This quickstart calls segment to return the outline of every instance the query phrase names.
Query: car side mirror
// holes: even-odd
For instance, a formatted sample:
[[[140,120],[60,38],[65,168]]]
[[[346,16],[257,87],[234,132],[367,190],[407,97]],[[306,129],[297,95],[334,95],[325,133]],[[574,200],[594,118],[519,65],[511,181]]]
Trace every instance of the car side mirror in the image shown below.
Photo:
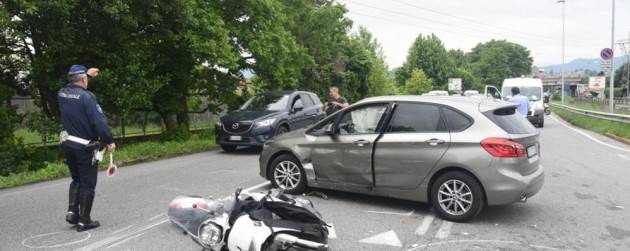
[[[291,110],[292,113],[295,113],[303,110],[303,107],[293,107]]]

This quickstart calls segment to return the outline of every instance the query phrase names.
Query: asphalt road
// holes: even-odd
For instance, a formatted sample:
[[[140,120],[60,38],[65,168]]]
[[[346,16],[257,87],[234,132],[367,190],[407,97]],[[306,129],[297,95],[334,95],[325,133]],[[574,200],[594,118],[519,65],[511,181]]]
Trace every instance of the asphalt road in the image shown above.
[[[554,117],[547,117],[545,128],[541,129],[541,163],[546,171],[546,182],[541,192],[524,203],[487,208],[474,220],[467,223],[451,223],[435,217],[429,206],[422,203],[323,190],[317,190],[309,196],[328,222],[335,227],[330,242],[331,250],[557,250],[630,250],[630,151],[630,147],[593,133],[573,128]],[[196,154],[121,168],[117,177],[109,178],[100,173],[93,218],[101,221],[103,227],[84,233],[76,233],[64,220],[69,178],[0,191],[0,250],[52,249],[60,250],[201,250],[168,221],[165,214],[169,202],[177,195],[212,195],[218,199],[231,194],[236,187],[253,187],[265,181],[257,175],[257,151],[245,149],[236,154],[228,154],[217,151]],[[269,187],[262,185],[259,190]]]

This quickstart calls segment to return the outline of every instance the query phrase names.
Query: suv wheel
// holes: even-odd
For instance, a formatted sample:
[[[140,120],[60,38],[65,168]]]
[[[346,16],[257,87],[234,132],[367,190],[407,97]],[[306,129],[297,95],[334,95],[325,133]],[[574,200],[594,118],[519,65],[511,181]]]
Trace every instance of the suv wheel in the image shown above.
[[[287,154],[283,154],[274,159],[270,167],[272,168],[270,171],[270,179],[273,187],[283,189],[285,193],[294,194],[301,194],[306,188],[306,180],[305,173],[300,163],[296,158],[291,155]]]
[[[436,179],[431,188],[431,201],[435,210],[441,218],[451,221],[460,222],[466,221],[471,219],[480,213],[484,204],[484,198],[483,191],[479,182],[468,174],[463,172],[456,171],[443,174]]]
[[[289,132],[289,128],[283,125],[281,126],[279,126],[274,136],[280,135],[285,133]]]
[[[221,144],[220,147],[226,152],[232,152],[236,151],[237,146],[233,145],[227,145]]]

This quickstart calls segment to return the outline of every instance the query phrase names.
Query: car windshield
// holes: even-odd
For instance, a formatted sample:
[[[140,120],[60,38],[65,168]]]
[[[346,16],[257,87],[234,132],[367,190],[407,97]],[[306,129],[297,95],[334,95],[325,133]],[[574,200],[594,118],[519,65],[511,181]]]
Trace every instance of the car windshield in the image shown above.
[[[271,111],[279,111],[284,110],[287,106],[289,98],[289,94],[267,93],[262,93],[264,94],[259,94],[249,99],[246,103],[241,106],[240,110]]]
[[[529,101],[537,101],[541,99],[542,95],[542,88],[540,87],[518,87],[521,95],[528,97]],[[503,87],[502,94],[503,98],[506,100],[513,96],[511,91],[512,87]]]

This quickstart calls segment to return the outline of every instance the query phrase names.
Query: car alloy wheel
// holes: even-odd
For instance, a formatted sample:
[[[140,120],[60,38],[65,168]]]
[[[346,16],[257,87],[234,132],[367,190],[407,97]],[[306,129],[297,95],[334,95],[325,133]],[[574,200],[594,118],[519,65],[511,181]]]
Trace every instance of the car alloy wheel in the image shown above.
[[[445,182],[440,186],[438,194],[438,202],[443,210],[452,215],[462,215],[468,212],[471,208],[473,204],[474,198],[470,189],[465,183],[459,180],[453,179]]]
[[[481,212],[485,204],[484,190],[478,180],[472,175],[462,171],[450,171],[440,175],[431,185],[431,202],[437,214],[444,219],[451,221],[460,222],[467,221],[473,218]]]
[[[275,182],[281,189],[286,190],[292,190],[298,187],[301,181],[301,172],[298,166],[294,163],[290,161],[286,160],[279,163],[275,166],[274,171],[274,178]]]
[[[269,166],[268,173],[268,178],[274,187],[282,189],[285,193],[292,194],[301,194],[307,188],[307,183],[305,173],[299,161],[291,154],[282,154],[274,159]]]

